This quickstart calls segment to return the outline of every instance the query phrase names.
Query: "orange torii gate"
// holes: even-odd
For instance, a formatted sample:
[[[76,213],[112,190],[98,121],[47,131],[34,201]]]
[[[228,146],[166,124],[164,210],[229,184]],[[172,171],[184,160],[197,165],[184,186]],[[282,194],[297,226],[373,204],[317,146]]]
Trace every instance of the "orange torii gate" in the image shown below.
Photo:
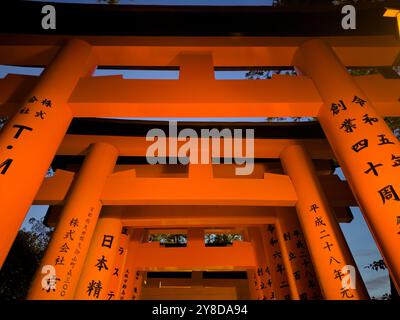
[[[248,272],[248,296],[257,299],[369,299],[358,270],[354,268],[357,287],[343,288],[344,269],[356,265],[337,222],[351,221],[346,207],[359,206],[383,256],[396,287],[400,289],[400,258],[397,252],[400,242],[400,144],[383,120],[384,116],[400,116],[399,99],[400,79],[384,77],[380,74],[360,77],[351,76],[345,67],[393,66],[399,57],[400,42],[394,35],[354,36],[233,37],[127,36],[123,37],[4,35],[0,43],[0,64],[21,65],[45,65],[45,70],[40,77],[9,75],[0,81],[0,115],[9,119],[0,134],[0,241],[0,265],[4,262],[24,217],[32,204],[50,204],[47,223],[57,227],[32,285],[28,299],[138,299],[145,288],[143,277],[150,271],[181,270],[239,270]],[[82,118],[153,118],[181,118],[316,117],[319,123],[278,124],[181,122],[179,127],[195,129],[208,128],[255,129],[254,150],[254,171],[248,176],[236,176],[234,164],[166,164],[150,165],[143,160],[152,142],[145,138],[150,129],[168,126],[165,122],[99,119]],[[91,77],[96,66],[179,68],[179,80],[142,80],[124,79],[120,76]],[[278,75],[263,81],[235,80],[215,80],[215,68],[261,68],[267,66],[296,68],[298,76]],[[143,240],[146,229],[186,229],[188,241],[185,248],[166,248]],[[241,228],[244,238],[229,247],[211,248],[204,245],[205,228]],[[44,291],[41,269],[52,264],[56,272],[56,288]],[[339,181],[328,165],[336,158],[348,182]],[[207,144],[208,154],[218,149],[221,159],[224,155],[221,138],[218,146]],[[52,163],[57,169],[53,177],[43,178]],[[198,138],[199,152],[203,151],[204,138]],[[177,149],[186,142],[177,141]],[[167,152],[158,156],[171,157]]]

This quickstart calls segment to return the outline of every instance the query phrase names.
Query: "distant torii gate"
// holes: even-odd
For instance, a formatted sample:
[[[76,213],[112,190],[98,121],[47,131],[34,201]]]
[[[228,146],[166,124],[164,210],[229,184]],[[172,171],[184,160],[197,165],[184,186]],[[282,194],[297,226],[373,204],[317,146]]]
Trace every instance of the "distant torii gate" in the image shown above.
[[[46,69],[40,77],[10,75],[0,81],[0,115],[10,118],[0,134],[0,242],[0,264],[4,262],[24,217],[32,204],[51,204],[48,223],[57,226],[34,281],[28,299],[131,299],[140,297],[142,273],[151,270],[244,270],[248,272],[250,294],[253,299],[368,299],[368,294],[355,267],[356,288],[343,288],[343,267],[356,265],[337,222],[352,220],[344,208],[359,205],[386,263],[396,287],[400,291],[400,143],[383,121],[383,116],[400,116],[400,80],[376,75],[360,77],[351,76],[344,66],[392,66],[399,55],[400,42],[392,36],[306,38],[300,37],[275,38],[259,37],[200,37],[195,39],[176,37],[55,37],[4,36],[0,44],[0,64],[45,65]],[[231,125],[241,128],[256,126],[255,158],[259,160],[252,175],[240,177],[234,175],[234,165],[202,165],[174,166],[137,163],[132,158],[144,158],[150,142],[145,140],[146,130],[164,124],[158,123],[79,119],[90,117],[104,118],[263,117],[300,117],[317,117],[324,134],[320,135],[317,128],[311,136],[301,136],[312,124],[292,124],[284,127],[296,133],[273,134],[280,125],[239,123]],[[91,77],[95,66],[180,67],[179,80],[127,80],[119,76]],[[299,76],[279,75],[264,81],[232,80],[214,80],[214,68],[245,68],[267,66],[295,66]],[[150,229],[187,228],[188,244],[183,248],[166,248],[143,241],[143,231]],[[204,246],[204,229],[240,226],[246,234],[242,242],[234,242],[231,247],[213,248]],[[45,265],[54,265],[56,272],[56,290],[43,290],[41,268]],[[339,180],[326,165],[332,159],[337,159],[349,184]],[[63,161],[65,168],[56,170],[54,176],[43,179],[53,160]],[[201,128],[213,125],[200,122],[186,126]],[[116,276],[115,269],[122,271]]]

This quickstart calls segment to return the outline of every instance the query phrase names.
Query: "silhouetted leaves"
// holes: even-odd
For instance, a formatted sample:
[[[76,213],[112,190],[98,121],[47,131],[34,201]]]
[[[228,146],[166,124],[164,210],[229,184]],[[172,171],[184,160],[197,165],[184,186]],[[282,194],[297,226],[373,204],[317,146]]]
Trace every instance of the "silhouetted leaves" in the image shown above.
[[[31,225],[31,230],[20,230],[8,255],[0,272],[0,299],[7,300],[20,300],[25,299],[29,289],[31,281],[38,266],[44,254],[46,248],[50,239],[50,234],[52,230],[43,225],[42,221],[32,218],[29,222]]]

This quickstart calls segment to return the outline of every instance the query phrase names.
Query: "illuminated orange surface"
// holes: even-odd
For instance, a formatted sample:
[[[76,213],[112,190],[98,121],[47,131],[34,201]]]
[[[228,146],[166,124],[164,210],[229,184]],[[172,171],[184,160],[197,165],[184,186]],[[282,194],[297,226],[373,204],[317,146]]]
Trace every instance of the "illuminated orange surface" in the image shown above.
[[[395,160],[400,154],[399,142],[383,121],[383,116],[400,116],[400,80],[384,78],[381,74],[359,77],[351,76],[343,66],[389,66],[394,64],[400,52],[400,41],[390,36],[356,37],[327,37],[323,40],[298,37],[275,38],[255,37],[212,38],[158,37],[83,37],[78,40],[70,37],[6,36],[0,40],[0,64],[46,66],[46,71],[39,77],[9,75],[0,81],[0,116],[10,117],[0,136],[0,266],[4,261],[31,204],[53,205],[47,222],[57,228],[32,283],[28,299],[139,299],[143,296],[156,296],[154,284],[147,285],[146,271],[193,271],[193,276],[200,271],[245,271],[248,275],[248,292],[240,294],[256,299],[310,299],[358,299],[370,298],[357,271],[357,288],[344,292],[338,273],[343,265],[356,265],[337,222],[351,222],[346,207],[359,205],[398,289],[400,281],[399,230],[400,177]],[[143,136],[83,135],[65,134],[73,117],[159,117],[163,118],[202,117],[318,117],[327,139],[255,138],[255,159],[276,159],[275,163],[256,163],[254,173],[241,178],[233,174],[234,165],[189,165],[186,171],[173,171],[169,166],[142,164],[116,164],[118,156],[144,157],[150,144]],[[91,77],[96,66],[179,67],[179,80],[144,80],[124,79],[120,76]],[[265,66],[293,66],[301,73],[296,76],[279,75],[267,80],[214,80],[214,67],[260,67]],[[211,247],[204,244],[205,228],[237,228],[243,231],[243,240],[226,247]],[[164,230],[183,228],[188,234],[187,247],[169,247],[145,240],[148,229]],[[62,156],[86,156],[81,168],[58,169],[53,177],[44,177],[55,155]],[[56,290],[43,291],[41,267],[55,264],[57,281]],[[333,175],[327,160],[338,159],[348,182],[343,182]],[[234,295],[232,282],[227,290],[214,289],[215,296]],[[297,229],[305,250],[288,238]],[[309,269],[291,257],[294,252],[308,261]],[[103,246],[105,234],[114,238],[112,247]],[[107,263],[108,270],[98,270],[99,259]],[[102,283],[102,290],[96,296],[93,285]],[[201,296],[205,292],[197,288],[192,297]],[[368,138],[368,147],[359,143]]]
[[[0,188],[0,201],[2,208],[0,212],[2,222],[0,226],[0,240],[2,244],[0,251],[0,266],[2,265],[13,242],[20,226],[48,169],[56,151],[66,132],[72,117],[71,111],[65,103],[82,74],[82,70],[86,68],[90,53],[90,45],[78,40],[71,40],[58,54],[43,74],[39,82],[19,106],[19,110],[7,123],[0,135],[0,160],[3,165]],[[50,105],[45,103],[50,101]]]
[[[99,197],[107,177],[112,171],[117,157],[117,150],[111,145],[103,143],[93,145],[70,189],[68,196],[50,243],[41,262],[41,266],[38,269],[28,296],[29,299],[72,299],[76,288],[78,284],[82,269],[85,262],[86,255],[92,251],[89,248],[91,244],[91,240],[96,228],[96,223],[102,206]],[[58,279],[56,289],[48,292],[42,289],[41,281],[42,277],[41,270],[43,265],[52,265],[55,265]],[[57,265],[57,259],[64,262]]]
[[[357,271],[356,289],[349,289],[348,293],[342,293],[342,283],[336,276],[336,270],[340,270],[346,265],[356,266],[355,262],[347,245],[346,241],[321,188],[312,163],[306,151],[300,146],[290,146],[281,153],[281,160],[286,172],[290,175],[298,196],[298,201],[296,205],[297,214],[303,230],[305,239],[310,252],[311,257],[315,266],[317,277],[319,281],[322,293],[325,299],[336,300],[351,298],[352,299],[368,299],[368,294],[360,276]]]
[[[122,225],[120,218],[104,215],[102,215],[97,222],[96,226],[85,261],[79,280],[79,283],[75,291],[74,299],[79,300],[83,300],[87,299],[94,300],[98,299],[105,300],[109,298],[110,290],[110,283],[112,279],[114,271],[113,267],[117,258],[119,247],[119,242],[121,237]],[[96,288],[101,288],[97,292]],[[112,294],[116,294],[114,291]]]
[[[296,61],[302,71],[312,78],[325,104],[320,109],[318,119],[355,196],[389,270],[397,289],[400,290],[400,256],[395,249],[400,246],[399,227],[399,206],[398,199],[395,195],[387,200],[386,190],[397,192],[400,184],[400,175],[393,158],[400,154],[400,143],[381,117],[377,113],[373,104],[369,99],[368,94],[361,89],[345,69],[342,63],[330,48],[323,41],[312,40],[305,43],[299,50]],[[339,114],[333,114],[331,109],[333,103],[338,104],[340,100],[347,106],[347,110],[340,109]],[[356,124],[356,128],[346,130],[343,124],[350,121],[352,125]],[[360,148],[364,141],[368,141],[368,147]],[[364,121],[368,118],[375,120],[372,122]]]

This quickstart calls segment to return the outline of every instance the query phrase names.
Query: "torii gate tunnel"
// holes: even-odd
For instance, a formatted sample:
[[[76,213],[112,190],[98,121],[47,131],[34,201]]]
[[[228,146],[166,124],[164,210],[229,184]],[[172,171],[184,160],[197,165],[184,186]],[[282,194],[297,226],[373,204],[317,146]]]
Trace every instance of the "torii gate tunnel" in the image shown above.
[[[126,9],[80,5],[61,5],[58,10],[63,18],[90,15],[94,22],[87,35],[78,26],[67,34],[62,28],[49,36],[22,29],[16,34],[2,34],[0,41],[0,65],[44,66],[41,76],[9,75],[0,80],[0,116],[9,118],[0,135],[0,266],[4,261],[31,205],[49,205],[45,223],[56,228],[32,283],[28,299],[117,299],[184,298],[281,299],[370,299],[339,225],[351,222],[350,206],[359,206],[389,270],[393,283],[400,291],[400,143],[383,119],[387,116],[400,117],[400,79],[387,71],[399,61],[400,43],[395,19],[383,18],[381,10],[365,8],[359,15],[360,28],[352,31],[316,29],[309,22],[310,16],[333,25],[337,13],[309,11],[302,15],[282,9],[220,8],[182,8],[138,7]],[[184,155],[192,159],[197,155],[218,151],[218,161],[227,155],[222,145],[237,138],[192,139],[189,149],[185,139],[177,139],[178,133],[169,131],[168,119],[199,118],[196,122],[178,121],[178,128],[200,133],[203,129],[254,130],[253,171],[246,175],[236,175],[237,163],[196,162],[178,163],[176,150],[186,145]],[[179,79],[125,79],[120,76],[93,77],[93,70],[104,68],[177,69]],[[281,74],[259,81],[215,79],[215,70],[247,70],[252,69],[294,69],[296,74]],[[167,130],[168,147],[157,151],[165,161],[150,165],[147,155],[154,141],[146,137],[151,129]],[[178,247],[147,240],[151,234],[184,235],[188,241]],[[210,234],[241,234],[227,246],[209,246],[203,239]],[[269,122],[245,122],[246,118],[313,117],[316,121],[283,123]],[[164,287],[159,287],[161,275],[166,271],[189,272],[188,278],[162,280]],[[212,280],[210,273],[241,272],[245,278]],[[347,69],[376,67],[381,73],[355,77]],[[144,23],[119,34],[116,29],[132,22],[129,13]],[[48,288],[44,280],[46,267],[54,271],[54,283]],[[294,25],[269,28],[286,14]],[[166,28],[152,29],[146,19],[162,19]],[[334,175],[333,160],[337,161],[344,173],[345,181]],[[245,12],[244,23],[235,28],[229,21]],[[111,13],[111,21],[104,30],[104,9]],[[131,119],[163,118],[164,122]],[[226,118],[242,118],[241,122],[227,122]],[[55,170],[54,175],[45,177],[50,166]],[[221,118],[220,122],[209,122],[209,118]],[[371,23],[368,19],[376,16],[378,23]],[[26,8],[39,7],[35,4],[25,4]],[[209,21],[206,27],[200,21]]]

